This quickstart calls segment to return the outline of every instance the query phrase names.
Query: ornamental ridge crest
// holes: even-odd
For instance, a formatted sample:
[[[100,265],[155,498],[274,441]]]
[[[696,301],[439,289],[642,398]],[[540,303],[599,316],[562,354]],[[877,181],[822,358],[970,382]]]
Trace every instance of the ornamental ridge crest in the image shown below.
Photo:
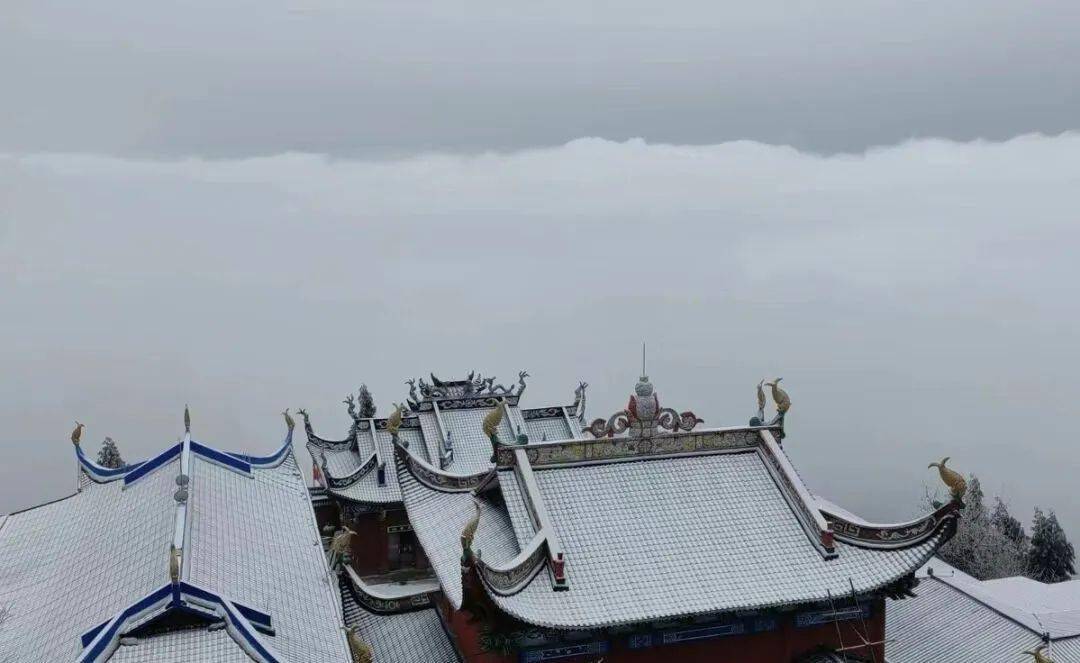
[[[606,420],[602,418],[595,419],[586,429],[596,438],[613,437],[626,432],[630,437],[650,438],[661,429],[674,432],[691,430],[704,421],[690,411],[678,412],[674,409],[661,407],[653,386],[646,375],[642,375],[635,387],[634,392],[630,397],[627,408],[612,415]]]
[[[484,377],[473,370],[462,380],[444,381],[432,374],[430,384],[423,378],[405,381],[409,388],[408,403],[412,411],[420,411],[422,402],[437,399],[471,400],[477,397],[508,397],[514,404],[526,388],[525,379],[530,375],[525,371],[519,371],[517,384],[507,387],[502,384],[496,384],[494,376]]]

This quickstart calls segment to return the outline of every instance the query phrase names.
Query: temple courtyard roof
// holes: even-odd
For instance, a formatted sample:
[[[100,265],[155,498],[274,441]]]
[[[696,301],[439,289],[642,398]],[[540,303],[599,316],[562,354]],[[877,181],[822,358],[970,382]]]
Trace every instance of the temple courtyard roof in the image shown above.
[[[0,522],[0,603],[10,610],[0,634],[0,658],[18,662],[95,661],[152,662],[175,661],[347,661],[349,657],[336,581],[329,573],[303,477],[292,453],[291,432],[275,454],[261,458],[221,451],[192,439],[190,434],[152,459],[117,470],[97,466],[75,445],[80,471],[80,489],[67,498],[9,515]]]

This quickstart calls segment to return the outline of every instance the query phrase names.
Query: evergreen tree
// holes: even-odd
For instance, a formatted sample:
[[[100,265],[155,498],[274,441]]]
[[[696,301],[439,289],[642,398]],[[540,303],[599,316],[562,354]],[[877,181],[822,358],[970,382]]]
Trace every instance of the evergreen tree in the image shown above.
[[[991,522],[996,529],[1010,539],[1019,545],[1026,545],[1027,541],[1027,535],[1021,522],[1010,514],[1004,501],[999,497],[997,497],[995,507],[990,516]]]
[[[1032,528],[1031,544],[1027,556],[1028,576],[1036,580],[1051,583],[1061,582],[1069,579],[1075,572],[1074,565],[1075,555],[1073,546],[1067,539],[1052,509],[1047,516],[1040,509],[1036,508]]]
[[[104,467],[116,469],[125,467],[127,465],[122,458],[117,446],[111,437],[106,437],[99,451],[97,458],[98,464]]]
[[[938,555],[943,561],[976,578],[984,580],[1016,576],[1024,573],[1026,566],[1025,549],[995,527],[985,505],[981,484],[976,476],[970,475],[968,479],[968,492],[965,498],[966,506],[957,524],[957,531],[954,537],[939,549]],[[927,495],[928,506],[938,507],[942,504]]]
[[[359,390],[358,398],[359,412],[359,417],[364,419],[376,417],[376,407],[372,396],[366,384],[362,384]]]

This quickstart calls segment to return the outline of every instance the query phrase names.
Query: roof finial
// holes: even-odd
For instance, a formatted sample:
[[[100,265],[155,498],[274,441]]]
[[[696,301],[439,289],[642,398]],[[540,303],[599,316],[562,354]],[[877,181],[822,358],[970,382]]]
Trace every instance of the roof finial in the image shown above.
[[[85,426],[81,422],[76,421],[76,425],[71,435],[71,440],[74,445],[77,446],[80,444],[81,439],[82,431]]]
[[[346,629],[351,658],[353,663],[371,663],[374,659],[374,653],[371,647],[363,640],[359,634],[357,625]]]
[[[646,342],[643,338],[642,347],[642,370],[641,374],[643,379],[647,379],[646,362]]]
[[[963,497],[965,496],[967,489],[966,481],[961,474],[950,468],[945,466],[950,457],[945,457],[938,463],[932,463],[928,465],[928,469],[936,467],[943,483],[949,488],[952,499],[959,504],[963,506]]]
[[[184,417],[184,424],[186,433],[190,433],[191,421],[189,408],[187,404],[185,404]]]
[[[294,420],[289,413],[289,408],[286,408],[282,413],[285,419],[287,427],[290,432],[294,429],[295,424]]]
[[[391,435],[393,440],[397,442],[398,436],[398,432],[403,420],[403,406],[396,404],[395,403],[393,411],[387,419],[386,424],[386,429]]]

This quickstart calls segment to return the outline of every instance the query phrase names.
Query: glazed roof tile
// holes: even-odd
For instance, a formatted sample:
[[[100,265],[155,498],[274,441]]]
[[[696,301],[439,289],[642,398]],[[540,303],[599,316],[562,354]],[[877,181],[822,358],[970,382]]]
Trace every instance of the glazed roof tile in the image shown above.
[[[345,625],[357,628],[361,639],[369,645],[379,663],[458,663],[460,659],[435,609],[431,608],[396,614],[381,615],[371,613],[356,603],[347,589],[343,588],[342,595]]]
[[[592,626],[653,620],[680,615],[782,606],[824,600],[850,592],[849,579],[859,593],[874,590],[912,572],[935,551],[936,539],[902,550],[870,550],[838,543],[836,559],[825,559],[810,541],[758,453],[745,452],[536,470],[536,480],[567,559],[569,590],[554,592],[542,573],[514,596],[492,596],[500,608],[532,624],[557,627]],[[518,491],[500,482],[507,503],[518,498]]]
[[[944,582],[936,579],[923,579],[915,590],[916,597],[889,602],[886,620],[886,657],[890,663],[1019,663],[1032,660],[1021,652],[1041,644],[1040,636]]]
[[[989,663],[1030,660],[1019,653],[1037,646],[1044,636],[1051,638],[1050,657],[1057,662],[1080,660],[1080,581],[1071,581],[1055,584],[1046,584],[1020,577],[981,581],[954,569],[935,557],[919,575],[921,581],[915,591],[917,598],[890,603],[886,629],[892,642],[887,645],[887,654],[897,662],[947,660],[943,652],[948,651],[953,660],[985,661]],[[985,637],[973,637],[975,633],[986,633]]]
[[[408,444],[409,452],[438,468],[443,434],[450,433],[454,457],[452,463],[444,469],[447,474],[467,476],[491,469],[491,443],[483,432],[482,423],[491,406],[441,410],[437,416],[433,410],[421,412],[407,418],[415,422],[415,427],[404,427],[399,430],[399,439]],[[357,471],[377,449],[381,460],[387,464],[386,484],[379,486],[376,471],[369,471],[348,485],[327,487],[328,492],[338,497],[361,503],[380,504],[400,503],[402,498],[395,474],[392,470],[393,446],[390,434],[384,429],[376,430],[374,440],[366,422],[363,429],[351,431],[349,436],[329,447],[323,442],[314,443],[309,439],[308,448],[317,465],[325,457],[327,473],[333,478],[345,478]],[[548,431],[547,440],[570,439],[580,435],[580,430],[572,431],[567,425],[565,417],[526,420],[517,405],[508,405],[509,417],[504,417],[499,429],[500,440],[515,440],[519,428],[532,439],[539,440],[543,437],[534,431],[541,429]],[[545,409],[562,412],[562,406]]]
[[[170,587],[169,549],[179,536],[184,552],[180,586],[270,616],[274,633],[255,636],[281,661],[345,661],[348,655],[341,627],[340,607],[323,556],[308,492],[287,442],[271,461],[221,452],[187,440],[144,466],[146,473],[135,480],[136,470],[106,482],[89,481],[72,497],[9,516],[0,530],[0,603],[11,607],[11,617],[0,632],[0,657],[22,662],[74,660],[84,653],[82,636]],[[147,635],[116,648],[112,661],[232,661],[239,646],[228,631],[197,628],[186,631]],[[187,467],[187,500],[181,505],[174,497],[181,468]],[[117,632],[120,637],[159,612],[139,612]],[[107,646],[94,660],[109,656]],[[90,464],[82,465],[88,473],[98,471]]]
[[[531,441],[545,441],[550,440],[573,439],[575,436],[575,432],[571,431],[564,417],[554,417],[550,418],[541,418],[525,420],[525,428]]]
[[[224,628],[211,631],[205,628],[195,628],[160,634],[145,638],[135,638],[133,642],[122,642],[110,659],[110,663],[188,663],[194,661],[212,661],[216,663],[251,663],[251,658],[232,638]]]
[[[756,450],[540,468],[534,471],[536,484],[566,558],[569,589],[554,592],[547,574],[539,573],[519,591],[508,596],[491,593],[499,608],[531,624],[560,628],[578,628],[656,620],[682,615],[775,607],[827,600],[851,592],[872,592],[911,573],[928,559],[942,540],[940,533],[909,547],[890,550],[864,548],[836,542],[834,558],[825,557],[808,536],[785,495]],[[459,533],[474,513],[470,492],[440,492],[422,483],[399,461],[398,474],[410,519],[453,605],[462,603]],[[536,533],[520,485],[511,469],[498,471],[501,500],[493,500],[482,492],[483,514],[472,546],[487,564],[505,564],[526,546]]]

